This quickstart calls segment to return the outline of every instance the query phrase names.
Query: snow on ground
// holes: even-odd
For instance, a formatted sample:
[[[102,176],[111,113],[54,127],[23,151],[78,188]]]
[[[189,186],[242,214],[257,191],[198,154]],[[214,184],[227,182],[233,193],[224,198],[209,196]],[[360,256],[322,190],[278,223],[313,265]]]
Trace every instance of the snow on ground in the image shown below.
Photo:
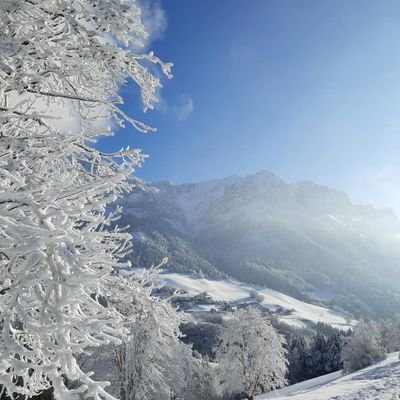
[[[351,374],[343,376],[340,371],[336,372],[281,389],[267,394],[258,396],[258,400],[274,399],[277,400],[396,400],[400,399],[400,363],[398,353],[392,353],[383,361],[377,364]]]
[[[340,220],[336,217],[330,214],[328,214],[328,217],[332,220],[338,224],[354,233],[358,233],[359,236],[364,239],[367,239],[367,236],[358,232],[353,228],[348,225]]]
[[[281,316],[280,318],[283,322],[301,327],[306,326],[308,322],[322,322],[341,329],[347,329],[355,323],[355,321],[348,322],[343,315],[329,309],[303,302],[281,293],[267,288],[260,288],[232,280],[213,280],[201,278],[197,278],[191,275],[165,271],[158,276],[169,286],[178,289],[185,289],[189,294],[194,295],[205,292],[218,302],[224,300],[239,303],[245,303],[253,300],[249,297],[249,293],[252,289],[263,295],[264,299],[261,303],[263,306],[273,311],[280,309],[291,312]]]

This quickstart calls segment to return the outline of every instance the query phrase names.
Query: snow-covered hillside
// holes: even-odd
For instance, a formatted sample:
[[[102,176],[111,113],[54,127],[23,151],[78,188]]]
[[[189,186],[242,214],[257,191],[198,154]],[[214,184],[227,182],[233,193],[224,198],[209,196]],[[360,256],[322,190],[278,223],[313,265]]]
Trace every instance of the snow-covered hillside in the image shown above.
[[[346,320],[345,316],[326,308],[306,303],[268,288],[255,287],[254,285],[244,284],[234,280],[213,280],[202,278],[197,278],[191,275],[174,273],[166,271],[160,274],[159,277],[167,286],[178,289],[183,289],[191,295],[195,295],[205,292],[216,301],[228,301],[240,304],[246,303],[250,301],[255,301],[249,296],[250,290],[256,290],[258,294],[262,295],[263,299],[260,304],[272,311],[281,310],[279,318],[283,322],[300,327],[304,327],[310,322],[316,323],[320,322],[325,323],[340,329],[347,329],[353,325],[355,321]],[[210,305],[199,306],[193,311],[205,311],[211,309]]]
[[[391,353],[384,361],[343,377],[341,371],[330,374],[296,384],[274,392],[258,396],[258,400],[274,399],[277,400],[381,400],[394,400],[400,398],[400,363],[398,353]]]

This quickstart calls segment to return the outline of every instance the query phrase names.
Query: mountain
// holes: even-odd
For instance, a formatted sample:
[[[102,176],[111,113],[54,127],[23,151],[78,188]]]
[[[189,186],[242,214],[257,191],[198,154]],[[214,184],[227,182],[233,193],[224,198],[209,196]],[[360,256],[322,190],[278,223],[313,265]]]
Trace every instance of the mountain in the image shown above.
[[[282,400],[362,400],[389,400],[398,398],[399,394],[400,363],[398,353],[391,353],[386,359],[381,362],[351,374],[342,376],[342,371],[335,372],[313,379],[306,381],[263,395],[257,396],[257,400],[265,400],[269,399]]]
[[[345,309],[358,318],[362,316],[387,316],[400,308],[400,222],[391,209],[376,210],[372,207],[352,204],[345,193],[306,181],[290,184],[268,171],[261,171],[255,174],[243,177],[235,176],[205,182],[175,185],[169,182],[149,183],[140,182],[136,189],[121,201],[124,208],[123,223],[131,225],[134,238],[133,264],[139,266],[149,266],[162,260],[167,255],[169,259],[168,268],[178,272],[194,272],[215,278],[233,277],[244,282],[263,285],[306,301]]]

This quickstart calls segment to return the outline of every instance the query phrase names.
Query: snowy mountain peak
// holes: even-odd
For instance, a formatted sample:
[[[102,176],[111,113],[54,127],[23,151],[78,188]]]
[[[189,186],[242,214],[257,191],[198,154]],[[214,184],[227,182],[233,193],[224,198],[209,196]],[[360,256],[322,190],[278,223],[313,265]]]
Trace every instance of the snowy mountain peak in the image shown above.
[[[377,210],[370,206],[353,205],[346,193],[316,184],[310,181],[302,181],[289,184],[270,171],[261,170],[256,173],[242,177],[234,175],[226,178],[212,180],[198,183],[174,184],[168,181],[158,182],[142,186],[145,190],[140,193],[140,199],[152,205],[156,203],[158,212],[163,210],[171,214],[179,216],[181,224],[203,229],[207,225],[236,218],[258,220],[273,217],[284,218],[306,216],[319,217],[333,216],[342,221],[346,225],[360,224],[367,225],[382,225],[387,229],[400,231],[400,222],[391,209]],[[134,192],[126,198],[125,206],[128,210],[138,199],[138,194]]]
[[[273,173],[269,171],[265,170],[260,170],[254,174],[248,175],[247,176],[243,178],[243,180],[256,182],[262,185],[274,186],[279,185],[286,185],[286,183],[279,177]]]
[[[235,176],[198,183],[174,184],[163,182],[146,185],[127,196],[123,201],[125,222],[142,234],[135,236],[139,254],[133,264],[151,265],[156,258],[162,260],[166,255],[170,260],[169,269],[186,272],[201,271],[216,277],[227,274],[241,280],[265,285],[303,299],[315,297],[334,299],[339,307],[344,307],[358,315],[370,312],[385,313],[385,307],[378,308],[378,304],[371,302],[374,296],[381,298],[380,304],[400,305],[400,291],[397,283],[400,279],[400,222],[390,210],[377,210],[372,207],[352,204],[345,193],[307,181],[290,184],[268,171],[260,171],[244,177]],[[330,293],[322,297],[318,293]]]

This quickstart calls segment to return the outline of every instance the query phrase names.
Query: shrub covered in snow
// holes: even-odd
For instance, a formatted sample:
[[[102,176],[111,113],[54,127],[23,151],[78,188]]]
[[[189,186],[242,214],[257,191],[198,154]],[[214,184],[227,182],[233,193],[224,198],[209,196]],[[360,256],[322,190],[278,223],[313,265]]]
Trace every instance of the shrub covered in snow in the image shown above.
[[[251,289],[249,292],[249,294],[250,298],[251,298],[258,302],[262,302],[264,300],[264,296],[256,291],[255,289]]]

